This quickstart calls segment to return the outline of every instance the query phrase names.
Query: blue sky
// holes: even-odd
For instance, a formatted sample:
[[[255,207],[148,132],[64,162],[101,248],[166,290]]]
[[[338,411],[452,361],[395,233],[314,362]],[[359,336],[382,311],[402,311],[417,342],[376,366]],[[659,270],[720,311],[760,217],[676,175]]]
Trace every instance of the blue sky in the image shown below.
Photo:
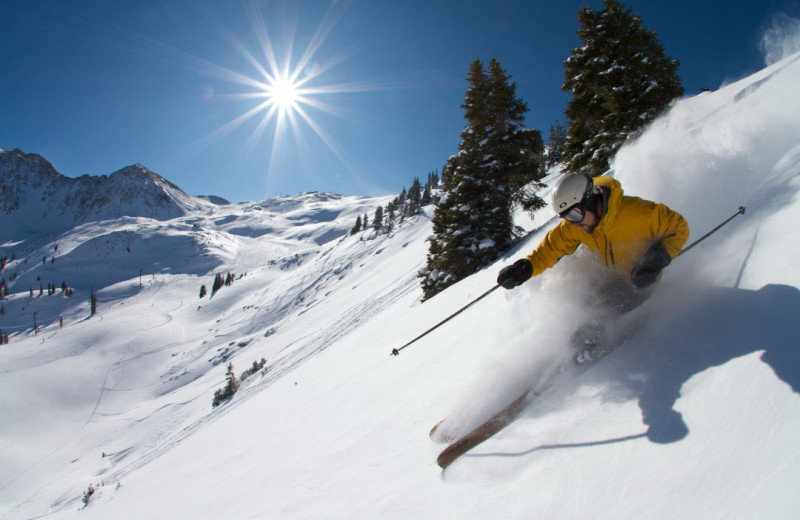
[[[470,61],[497,58],[516,84],[519,96],[530,106],[526,124],[548,136],[550,126],[562,117],[569,96],[561,91],[563,62],[580,43],[576,36],[578,7],[602,8],[602,1],[418,0],[197,1],[4,0],[0,28],[0,147],[44,155],[61,173],[70,176],[109,174],[130,164],[142,163],[194,195],[214,194],[236,202],[310,191],[331,191],[344,194],[375,195],[397,193],[414,178],[440,168],[456,150],[465,123],[461,109]],[[645,26],[655,31],[671,57],[682,62],[679,70],[687,95],[740,78],[765,66],[759,42],[778,12],[800,19],[799,0],[743,0],[725,3],[701,0],[643,1],[622,2],[642,16]],[[280,77],[287,66],[303,96],[291,106],[270,113],[267,76]]]

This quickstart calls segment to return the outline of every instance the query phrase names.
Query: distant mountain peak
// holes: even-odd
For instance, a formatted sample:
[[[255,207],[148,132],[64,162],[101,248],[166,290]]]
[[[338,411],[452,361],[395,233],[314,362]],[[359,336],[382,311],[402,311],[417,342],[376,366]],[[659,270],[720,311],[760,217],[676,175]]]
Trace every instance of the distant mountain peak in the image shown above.
[[[0,215],[10,216],[9,225],[0,230],[0,240],[60,232],[85,222],[118,218],[124,216],[152,218],[156,220],[167,220],[184,215],[190,210],[207,205],[206,201],[189,196],[177,186],[139,163],[127,166],[107,176],[92,176],[86,175],[76,178],[67,177],[59,173],[48,161],[38,154],[27,154],[18,149],[0,154]]]

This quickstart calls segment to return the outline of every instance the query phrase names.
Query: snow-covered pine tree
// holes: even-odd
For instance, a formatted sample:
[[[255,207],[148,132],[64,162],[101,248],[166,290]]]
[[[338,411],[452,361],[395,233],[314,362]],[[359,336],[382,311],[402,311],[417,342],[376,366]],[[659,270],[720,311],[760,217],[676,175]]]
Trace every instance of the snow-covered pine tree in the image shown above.
[[[528,106],[516,96],[516,88],[496,59],[491,59],[488,75],[481,61],[476,59],[471,65],[468,78],[469,85],[463,106],[468,126],[462,133],[458,153],[449,159],[442,174],[445,192],[438,202],[433,217],[433,236],[430,241],[426,268],[420,275],[424,298],[429,298],[456,282],[472,274],[498,257],[512,242],[513,219],[511,211],[513,198],[524,185],[543,174],[542,158],[543,150],[541,135],[538,131],[526,129],[521,125]]]
[[[565,111],[570,125],[565,150],[565,167],[567,171],[600,175],[608,169],[610,160],[626,139],[636,136],[638,131],[664,111],[673,100],[683,94],[680,78],[677,73],[679,62],[666,56],[665,50],[653,31],[645,28],[640,17],[615,0],[604,0],[604,9],[597,11],[584,7],[578,13],[580,28],[577,33],[584,45],[573,50],[571,55],[565,62],[565,80],[561,90],[573,93]]]
[[[517,97],[516,86],[496,59],[492,59],[489,64],[489,126],[487,147],[493,159],[487,166],[493,170],[492,177],[509,189],[512,199],[519,200],[522,188],[533,181],[541,179],[544,174],[544,146],[540,130],[524,128],[524,117],[528,110],[527,104]]]

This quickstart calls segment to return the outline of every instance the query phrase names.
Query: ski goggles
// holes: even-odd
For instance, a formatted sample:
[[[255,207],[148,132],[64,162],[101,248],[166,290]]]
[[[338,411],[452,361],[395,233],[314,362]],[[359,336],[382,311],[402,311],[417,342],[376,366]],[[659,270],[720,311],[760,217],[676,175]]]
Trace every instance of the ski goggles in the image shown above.
[[[586,212],[586,204],[587,203],[583,202],[573,206],[567,210],[559,214],[559,217],[572,223],[578,223],[582,222],[585,216]]]

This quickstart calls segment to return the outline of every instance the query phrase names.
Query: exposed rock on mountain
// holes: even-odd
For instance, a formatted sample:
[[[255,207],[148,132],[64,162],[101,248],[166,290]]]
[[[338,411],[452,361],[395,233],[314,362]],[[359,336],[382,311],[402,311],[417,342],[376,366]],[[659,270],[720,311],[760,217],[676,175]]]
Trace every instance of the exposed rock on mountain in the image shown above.
[[[211,203],[188,195],[175,185],[139,164],[126,167],[108,176],[83,176],[73,179],[60,174],[48,161],[38,154],[27,154],[17,149],[11,151],[0,151],[0,217],[4,222],[0,234],[0,240],[8,240],[25,236],[57,233],[86,222],[111,219],[127,216],[167,220],[185,215],[190,210],[199,209]]]

